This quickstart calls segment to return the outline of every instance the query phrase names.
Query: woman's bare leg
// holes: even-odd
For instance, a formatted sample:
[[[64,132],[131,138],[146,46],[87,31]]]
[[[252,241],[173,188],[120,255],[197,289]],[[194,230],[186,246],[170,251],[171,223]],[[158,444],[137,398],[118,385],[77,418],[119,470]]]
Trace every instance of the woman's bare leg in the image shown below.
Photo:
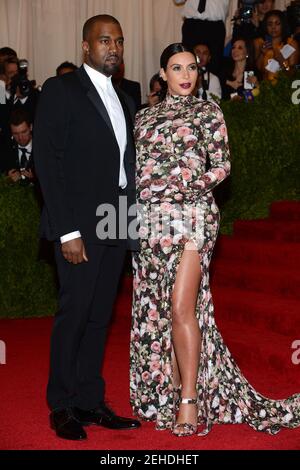
[[[178,269],[172,297],[172,336],[174,349],[180,375],[181,379],[181,394],[182,398],[197,398],[196,386],[198,374],[201,346],[201,335],[197,318],[196,320],[195,311],[201,277],[201,268],[199,254],[193,242],[189,242],[185,247]],[[197,407],[189,404],[180,404],[179,412],[176,424],[185,423],[197,424]]]

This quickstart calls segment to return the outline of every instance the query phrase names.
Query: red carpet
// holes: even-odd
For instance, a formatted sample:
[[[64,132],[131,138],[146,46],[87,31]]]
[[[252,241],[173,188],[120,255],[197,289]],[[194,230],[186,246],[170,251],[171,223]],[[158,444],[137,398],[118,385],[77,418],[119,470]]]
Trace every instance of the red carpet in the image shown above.
[[[283,202],[272,205],[271,218],[261,221],[240,221],[236,224],[234,237],[221,237],[218,244],[213,269],[212,286],[216,310],[216,319],[223,335],[234,356],[248,379],[262,394],[275,398],[281,398],[300,391],[300,365],[293,365],[291,360],[293,340],[300,340],[300,292],[299,288],[300,238],[300,203]],[[183,439],[172,437],[169,432],[154,431],[152,423],[144,423],[141,430],[117,432],[94,427],[87,428],[89,439],[82,444],[58,440],[48,426],[48,411],[45,401],[45,391],[47,379],[49,342],[52,318],[27,320],[0,320],[0,340],[5,341],[7,348],[7,365],[0,365],[0,415],[1,419],[0,436],[0,449],[76,449],[115,450],[140,449],[144,450],[249,449],[300,449],[300,430],[283,430],[275,437],[256,432],[246,425],[216,425],[206,438],[195,437]],[[113,408],[124,415],[130,415],[128,384],[128,351],[130,320],[130,288],[127,280],[123,285],[116,306],[116,315],[108,342],[104,373],[107,383],[107,395]]]

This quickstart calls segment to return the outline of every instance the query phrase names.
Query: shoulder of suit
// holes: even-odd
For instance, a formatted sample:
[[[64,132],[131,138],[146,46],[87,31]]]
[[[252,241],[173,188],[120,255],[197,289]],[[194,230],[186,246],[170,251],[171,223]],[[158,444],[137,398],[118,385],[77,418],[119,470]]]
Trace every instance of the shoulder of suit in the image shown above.
[[[140,86],[141,86],[139,82],[127,79],[125,79],[124,77],[123,82],[127,83],[127,84],[135,87],[140,88]]]
[[[130,95],[120,88],[119,87],[117,88],[118,94],[122,97],[126,104],[129,108],[129,109],[133,109],[135,108],[135,104],[133,99]]]
[[[56,86],[72,83],[76,82],[78,79],[76,73],[77,72],[73,72],[58,76],[54,76],[47,79],[44,83],[43,88],[51,86]]]

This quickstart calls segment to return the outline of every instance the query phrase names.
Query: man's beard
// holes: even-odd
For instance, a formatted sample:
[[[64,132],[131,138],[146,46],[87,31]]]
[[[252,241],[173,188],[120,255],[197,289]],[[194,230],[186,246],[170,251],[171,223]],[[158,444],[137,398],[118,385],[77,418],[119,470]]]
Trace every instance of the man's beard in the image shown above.
[[[115,63],[117,64],[113,64],[107,65],[109,64],[104,64],[103,69],[103,73],[108,76],[114,75],[114,74],[118,72],[121,64],[119,63]]]

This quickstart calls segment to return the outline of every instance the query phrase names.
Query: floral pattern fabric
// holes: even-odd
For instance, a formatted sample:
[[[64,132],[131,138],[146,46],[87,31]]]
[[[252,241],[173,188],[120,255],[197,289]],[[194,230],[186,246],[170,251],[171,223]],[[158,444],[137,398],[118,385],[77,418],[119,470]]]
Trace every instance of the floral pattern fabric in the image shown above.
[[[195,314],[201,331],[201,345],[200,364],[197,384],[199,425],[203,425],[204,429],[200,434],[205,435],[214,423],[247,423],[256,430],[275,434],[283,427],[295,427],[300,425],[300,394],[284,400],[269,400],[254,390],[243,375],[229,352],[215,323],[213,302],[209,285],[209,267],[219,227],[219,212],[212,193],[213,188],[227,177],[230,172],[229,150],[226,126],[220,107],[210,102],[201,102],[191,96],[186,97],[168,95],[162,103],[139,112],[136,119],[135,136],[137,147],[137,185],[140,223],[141,250],[133,256],[133,303],[130,360],[130,398],[134,413],[141,419],[155,421],[157,430],[170,428],[175,421],[177,394],[173,387],[172,368],[172,291],[181,257],[187,241],[192,240],[197,247],[202,274]],[[188,227],[181,220],[189,220]],[[161,227],[169,228],[165,234]]]

